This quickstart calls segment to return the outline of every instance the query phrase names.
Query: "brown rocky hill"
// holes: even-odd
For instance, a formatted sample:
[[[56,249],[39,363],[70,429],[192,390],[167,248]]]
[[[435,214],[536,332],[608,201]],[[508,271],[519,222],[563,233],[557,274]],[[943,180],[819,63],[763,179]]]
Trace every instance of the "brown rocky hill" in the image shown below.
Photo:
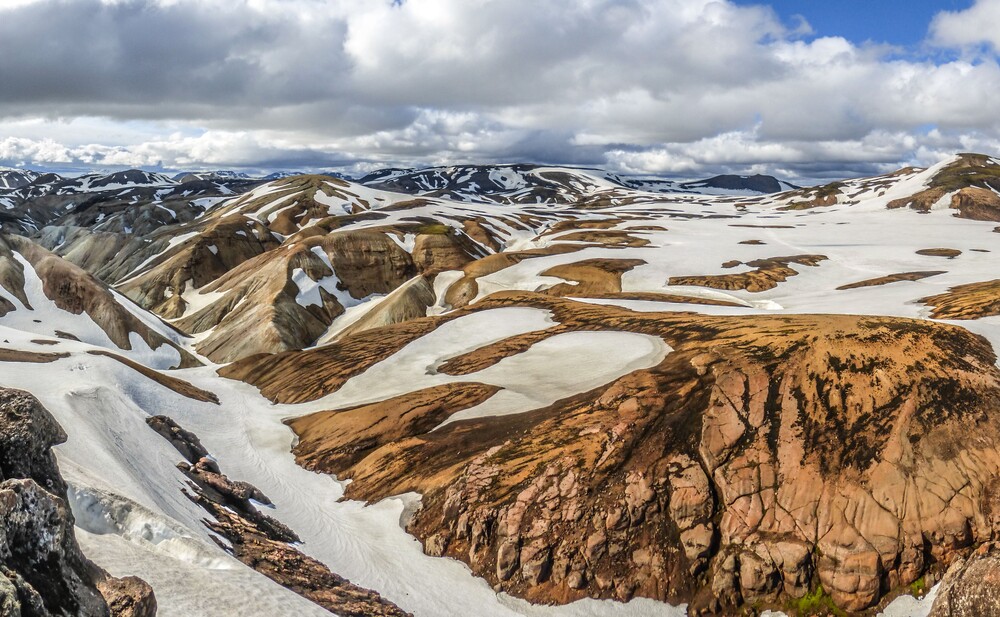
[[[821,186],[806,188],[781,195],[777,198],[782,210],[798,210],[830,206],[840,203],[854,204],[888,195],[902,185],[911,187],[900,196],[886,199],[888,209],[908,208],[926,213],[935,207],[945,207],[955,210],[955,217],[984,221],[1000,221],[1000,161],[984,154],[961,153],[948,162],[935,168],[921,169],[908,167],[886,175],[835,182]]]
[[[383,230],[356,230],[327,235],[312,236],[260,254],[234,267],[200,289],[187,299],[207,298],[204,307],[191,308],[173,323],[192,335],[211,331],[197,346],[198,351],[214,361],[227,362],[257,353],[299,349],[313,345],[346,309],[365,300],[382,303],[375,296],[387,296],[409,281],[423,280],[423,274],[433,275],[436,269],[473,260],[468,248],[453,234],[416,234],[413,254],[406,251]],[[390,298],[367,319],[353,324],[353,332],[366,328],[365,324],[382,325],[423,315],[436,298],[425,280],[415,292]]]
[[[161,323],[162,329],[157,329],[136,315],[138,307],[131,311],[125,298],[115,296],[108,286],[82,269],[44,249],[29,240],[19,236],[0,234],[0,286],[29,311],[40,307],[32,307],[25,289],[26,277],[25,268],[29,266],[41,282],[43,295],[60,310],[73,315],[85,315],[105,333],[112,344],[121,350],[129,351],[133,349],[132,336],[137,336],[153,350],[166,346],[174,350],[180,359],[178,366],[188,367],[200,364],[193,356],[164,334],[171,327]],[[57,329],[66,326],[60,322],[46,323],[38,319],[39,326],[51,328],[45,334],[72,338],[74,333]],[[12,302],[0,296],[0,317],[18,308]]]
[[[728,615],[741,606],[782,608],[820,587],[841,610],[864,611],[889,593],[952,561],[1000,531],[996,500],[1000,479],[1000,376],[990,344],[958,327],[901,318],[839,316],[715,317],[683,313],[641,313],[532,294],[500,293],[446,317],[417,320],[371,332],[370,346],[359,337],[323,348],[248,359],[224,369],[223,375],[247,380],[276,402],[312,400],[336,390],[342,382],[437,326],[471,311],[518,304],[550,309],[559,325],[501,341],[452,359],[437,368],[441,373],[471,375],[556,333],[578,330],[624,330],[660,336],[674,349],[659,366],[630,374],[594,390],[528,413],[439,424],[451,415],[487,399],[495,390],[478,383],[453,384],[351,409],[320,412],[290,422],[300,439],[294,453],[305,467],[352,479],[347,496],[371,501],[413,490],[423,494],[422,507],[407,525],[430,554],[457,557],[498,588],[536,602],[568,602],[581,597],[628,599],[640,595]]]
[[[327,330],[349,307],[365,301],[379,302],[410,280],[409,292],[397,294],[364,319],[350,325],[352,331],[422,315],[435,299],[429,282],[441,271],[459,268],[499,247],[497,232],[481,224],[475,212],[457,208],[454,219],[423,216],[428,200],[415,200],[405,194],[394,196],[325,176],[296,176],[269,183],[218,205],[201,218],[182,225],[167,226],[125,246],[114,242],[104,251],[105,234],[65,231],[46,237],[46,242],[64,241],[67,257],[94,271],[136,303],[192,335],[206,334],[196,349],[213,361],[226,362],[257,353],[308,347],[324,336],[336,336]],[[108,259],[104,264],[88,257],[96,253]],[[384,224],[371,224],[370,218],[390,219]],[[368,212],[377,205],[392,213]]]
[[[947,206],[957,211],[956,216],[975,220],[992,221],[1000,221],[1000,164],[986,155],[965,153],[958,156],[956,160],[939,171],[928,184],[927,188],[909,197],[897,199],[889,203],[888,208],[906,207],[923,211],[929,210],[942,199],[946,200]]]

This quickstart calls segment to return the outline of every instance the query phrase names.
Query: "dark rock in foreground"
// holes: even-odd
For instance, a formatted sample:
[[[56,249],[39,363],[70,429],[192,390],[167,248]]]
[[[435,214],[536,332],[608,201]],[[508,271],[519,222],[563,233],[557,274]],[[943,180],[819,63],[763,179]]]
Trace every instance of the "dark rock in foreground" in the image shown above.
[[[54,419],[32,395],[21,391],[0,388],[0,576],[0,615],[18,615],[24,617],[46,617],[52,615],[135,617],[153,617],[156,613],[156,603],[151,586],[137,578],[114,579],[82,555],[74,533],[74,518],[67,504],[65,482],[59,473],[51,447],[66,440],[66,435]]]

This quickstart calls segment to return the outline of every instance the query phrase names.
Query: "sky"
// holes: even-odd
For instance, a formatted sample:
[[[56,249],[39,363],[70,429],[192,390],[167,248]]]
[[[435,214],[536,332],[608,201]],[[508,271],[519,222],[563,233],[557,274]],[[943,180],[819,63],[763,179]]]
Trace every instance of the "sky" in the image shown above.
[[[768,3],[780,17],[786,20],[792,20],[797,16],[803,17],[816,33],[823,36],[841,36],[856,44],[871,42],[901,46],[919,47],[927,35],[928,27],[935,15],[943,11],[954,12],[970,8],[973,0],[779,0]],[[761,2],[738,0],[737,5],[750,6]]]
[[[523,162],[599,167],[622,173],[692,178],[719,173],[769,173],[799,183],[888,172],[903,165],[928,165],[961,150],[1000,154],[1000,0],[776,0],[770,3],[741,0],[0,0],[0,165],[74,173],[133,167],[165,171],[217,169],[366,172],[380,167]]]

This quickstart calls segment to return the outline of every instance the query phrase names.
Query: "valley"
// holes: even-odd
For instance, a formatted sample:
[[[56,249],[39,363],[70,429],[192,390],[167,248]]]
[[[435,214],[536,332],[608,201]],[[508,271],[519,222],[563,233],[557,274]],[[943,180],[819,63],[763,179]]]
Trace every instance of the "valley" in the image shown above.
[[[944,575],[1000,541],[1000,282],[1000,160],[960,153],[933,166],[803,188],[760,176],[681,181],[623,176],[592,169],[517,164],[387,170],[356,179],[310,174],[258,180],[229,173],[165,176],[136,170],[69,178],[0,170],[0,385],[32,394],[65,431],[65,442],[53,444],[81,552],[113,577],[139,576],[155,593],[158,615],[480,615],[548,617],[767,614],[947,615],[934,599],[965,589]]]

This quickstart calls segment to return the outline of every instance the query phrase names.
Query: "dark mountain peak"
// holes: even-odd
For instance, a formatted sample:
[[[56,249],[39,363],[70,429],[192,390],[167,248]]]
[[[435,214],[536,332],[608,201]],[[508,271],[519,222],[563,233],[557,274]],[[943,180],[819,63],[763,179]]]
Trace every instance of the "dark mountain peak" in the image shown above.
[[[772,176],[759,174],[748,175],[723,174],[699,181],[684,183],[680,186],[686,189],[710,188],[734,191],[751,191],[759,193],[776,193],[799,188],[789,183],[781,181]]]
[[[11,168],[0,168],[0,191],[18,189],[32,183],[40,174],[31,170]]]

